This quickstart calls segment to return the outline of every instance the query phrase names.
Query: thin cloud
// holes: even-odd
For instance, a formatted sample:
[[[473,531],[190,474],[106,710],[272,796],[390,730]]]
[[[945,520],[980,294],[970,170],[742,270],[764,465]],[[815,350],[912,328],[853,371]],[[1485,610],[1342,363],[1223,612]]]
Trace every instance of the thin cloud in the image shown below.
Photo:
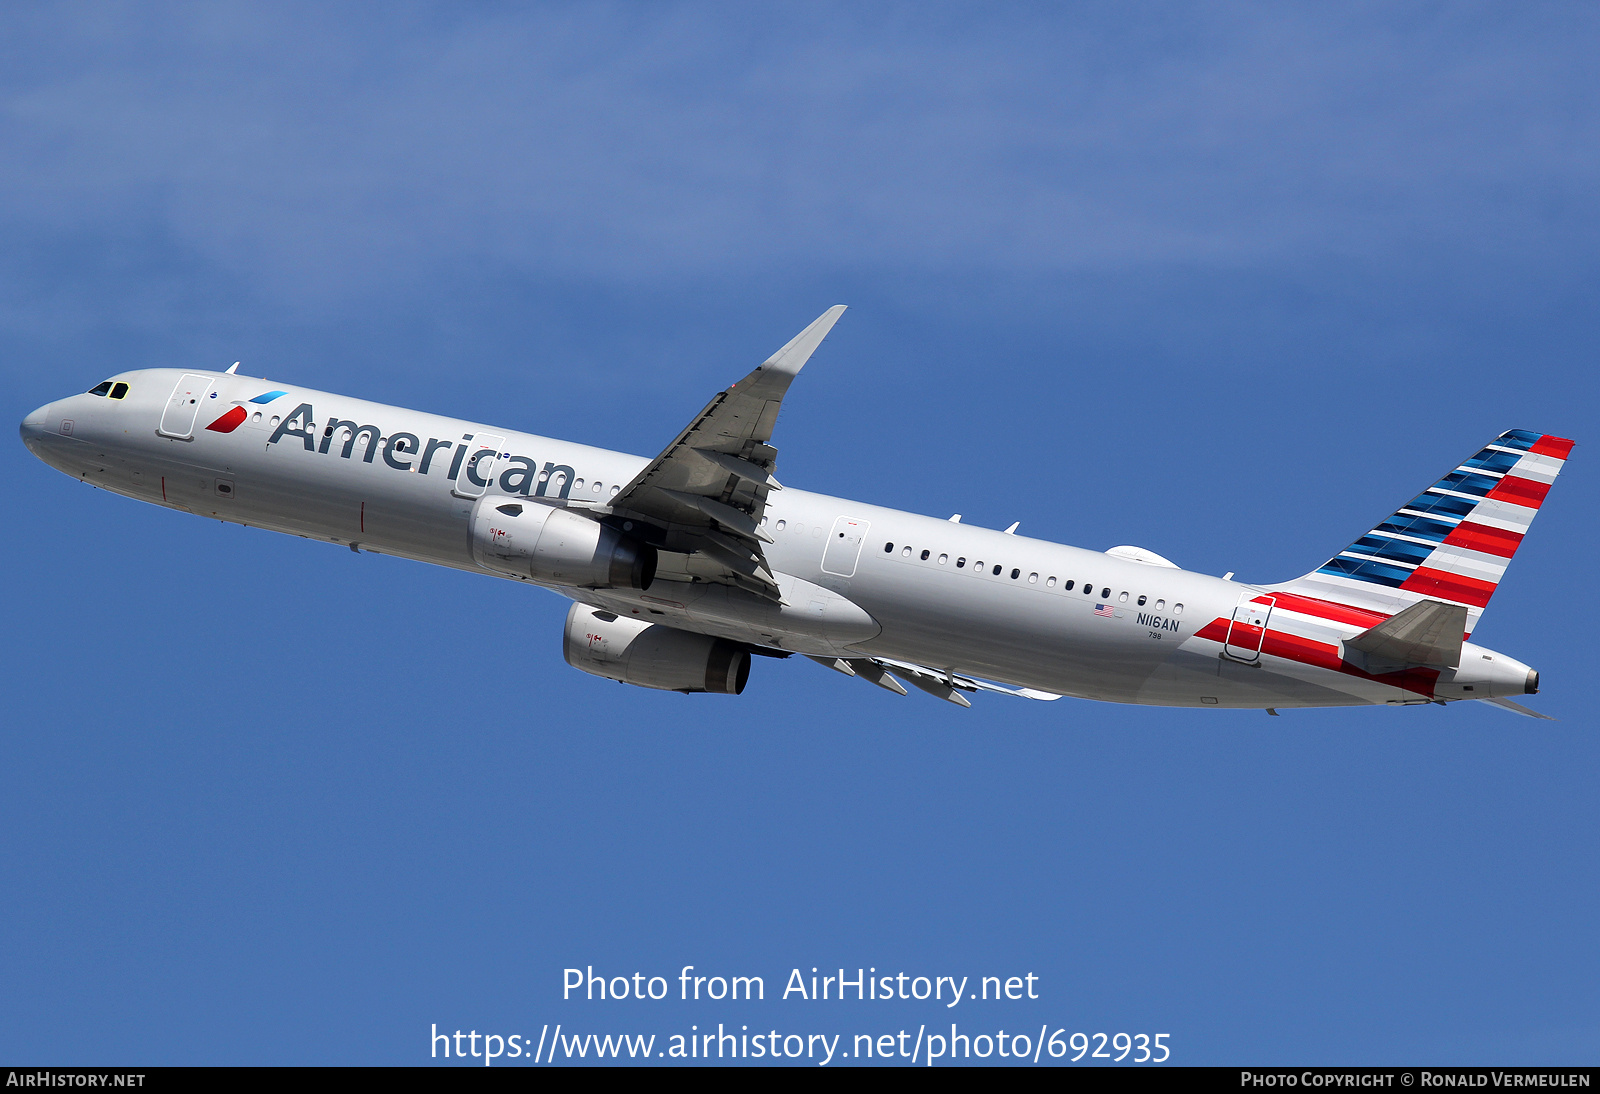
[[[762,18],[737,8],[576,6],[498,13],[234,6],[226,8],[99,8],[71,17],[11,16],[9,75],[0,79],[1,192],[13,236],[157,234],[195,261],[289,304],[392,289],[441,267],[483,262],[537,274],[620,281],[793,267],[1074,272],[1164,264],[1234,267],[1302,260],[1309,252],[1384,261],[1417,246],[1520,262],[1593,247],[1597,104],[1586,75],[1600,17],[1583,9],[1495,10],[1168,8],[993,13],[978,9],[795,8]]]

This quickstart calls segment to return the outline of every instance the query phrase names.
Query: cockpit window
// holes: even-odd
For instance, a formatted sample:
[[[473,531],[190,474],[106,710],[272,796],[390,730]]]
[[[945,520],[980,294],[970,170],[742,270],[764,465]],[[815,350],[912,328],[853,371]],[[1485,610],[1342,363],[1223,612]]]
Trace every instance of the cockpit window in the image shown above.
[[[121,400],[128,394],[129,386],[126,382],[118,382],[112,388],[109,397],[113,399]]]
[[[106,396],[110,391],[112,387],[112,381],[108,380],[92,388],[88,393],[93,395],[102,396]]]

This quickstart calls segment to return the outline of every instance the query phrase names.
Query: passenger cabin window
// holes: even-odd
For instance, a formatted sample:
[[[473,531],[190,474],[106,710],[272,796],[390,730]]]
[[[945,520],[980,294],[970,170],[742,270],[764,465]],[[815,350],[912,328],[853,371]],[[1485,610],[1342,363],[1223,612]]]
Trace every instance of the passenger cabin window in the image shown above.
[[[1003,567],[996,563],[993,567],[992,572],[994,576],[999,576],[1002,572]]]
[[[1156,610],[1165,610],[1165,603],[1164,599],[1158,599],[1154,606]]]
[[[1110,595],[1111,591],[1109,587],[1105,587],[1100,594],[1102,599],[1108,599]]]
[[[884,549],[885,553],[892,553],[894,545],[892,542],[886,542]],[[782,522],[780,522],[779,527],[783,527]]]
[[[925,561],[929,559],[931,553],[930,550],[924,549],[920,555],[920,559]]]
[[[1046,582],[1047,587],[1055,587],[1057,583],[1057,578],[1054,576],[1050,576]]]
[[[966,564],[966,560],[964,556],[958,558],[956,562],[957,568],[964,568]]]
[[[1083,591],[1085,595],[1092,595],[1094,588],[1091,584],[1085,584]]]
[[[1137,606],[1143,606],[1146,604],[1147,598],[1145,595],[1140,595],[1137,600]]]
[[[1037,583],[1039,576],[1036,572],[1030,574],[1028,579],[1029,583]]]
[[[97,396],[104,396],[108,395],[112,387],[112,381],[105,381],[91,389],[88,393]]]
[[[1062,587],[1064,591],[1071,591],[1075,584],[1074,580],[1068,579]]]
[[[1013,568],[1010,574],[1010,578],[1014,580],[1018,579],[1020,575],[1020,568]]]
[[[118,400],[125,398],[129,391],[129,385],[124,382],[118,382],[113,387],[108,397]]]
[[[1177,616],[1182,614],[1183,610],[1183,603],[1174,603],[1172,610],[1173,615]]]
[[[948,555],[943,553],[938,556],[938,565],[945,565],[948,561]]]
[[[901,553],[902,557],[910,557],[912,550],[911,546],[903,547]]]
[[[1127,591],[1123,591],[1118,598],[1120,603],[1126,603],[1129,598],[1129,594]]]

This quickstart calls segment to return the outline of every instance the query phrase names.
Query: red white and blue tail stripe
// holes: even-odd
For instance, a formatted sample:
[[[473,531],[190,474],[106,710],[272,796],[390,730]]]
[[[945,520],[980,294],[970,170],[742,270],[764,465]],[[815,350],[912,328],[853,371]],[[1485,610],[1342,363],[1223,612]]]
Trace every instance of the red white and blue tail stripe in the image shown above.
[[[1572,448],[1571,440],[1514,429],[1500,436],[1313,573],[1280,587],[1287,592],[1391,615],[1424,598],[1465,605],[1469,611],[1466,632],[1470,634]]]

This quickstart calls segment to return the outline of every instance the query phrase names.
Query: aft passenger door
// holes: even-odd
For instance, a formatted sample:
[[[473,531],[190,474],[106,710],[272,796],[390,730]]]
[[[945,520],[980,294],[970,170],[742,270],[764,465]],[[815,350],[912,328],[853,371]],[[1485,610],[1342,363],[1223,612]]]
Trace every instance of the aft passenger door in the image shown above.
[[[836,521],[830,533],[821,564],[821,571],[843,577],[852,577],[855,573],[865,536],[870,527],[870,522],[853,518],[840,517]]]
[[[1235,608],[1225,640],[1224,653],[1231,658],[1250,664],[1259,660],[1271,613],[1275,604],[1275,598],[1268,596],[1253,596],[1246,592],[1247,599],[1241,601]]]

